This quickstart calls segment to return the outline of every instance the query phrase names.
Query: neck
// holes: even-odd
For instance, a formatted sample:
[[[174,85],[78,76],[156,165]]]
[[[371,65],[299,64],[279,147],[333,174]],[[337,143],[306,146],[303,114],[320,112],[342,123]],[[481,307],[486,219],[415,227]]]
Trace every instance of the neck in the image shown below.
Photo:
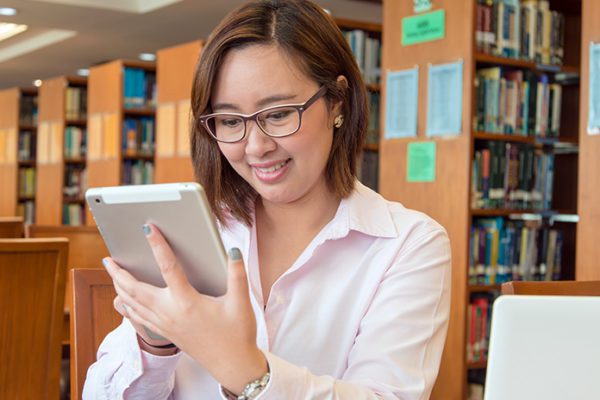
[[[340,201],[340,197],[332,193],[324,181],[323,181],[318,190],[312,190],[301,198],[291,203],[282,204],[269,202],[263,199],[258,199],[256,207],[256,214],[257,222],[271,231],[282,231],[309,232],[318,231],[330,221],[334,216],[338,208]]]

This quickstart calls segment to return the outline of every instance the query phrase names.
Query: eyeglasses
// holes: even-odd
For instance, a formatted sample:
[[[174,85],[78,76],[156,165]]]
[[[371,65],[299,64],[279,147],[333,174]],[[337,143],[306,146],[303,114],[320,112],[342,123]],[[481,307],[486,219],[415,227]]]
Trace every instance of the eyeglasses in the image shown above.
[[[241,141],[245,138],[247,131],[247,125],[248,121],[255,121],[258,127],[267,135],[271,137],[283,137],[291,135],[297,132],[300,128],[302,120],[302,114],[313,104],[326,93],[327,89],[323,86],[309,99],[303,104],[296,104],[280,105],[267,108],[260,110],[253,114],[247,115],[236,113],[218,113],[208,114],[200,117],[200,122],[214,138],[218,141],[226,143],[233,143]]]

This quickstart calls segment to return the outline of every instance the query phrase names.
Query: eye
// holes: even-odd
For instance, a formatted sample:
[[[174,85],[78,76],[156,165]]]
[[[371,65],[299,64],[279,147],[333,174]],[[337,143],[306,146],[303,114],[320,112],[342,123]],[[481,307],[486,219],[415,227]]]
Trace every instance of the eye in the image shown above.
[[[236,118],[223,118],[225,119],[220,119],[219,124],[227,128],[234,128],[240,125],[241,121],[240,119]]]
[[[293,110],[288,109],[285,109],[281,110],[275,110],[270,112],[266,115],[266,119],[270,120],[271,121],[279,121],[288,117],[289,117]]]

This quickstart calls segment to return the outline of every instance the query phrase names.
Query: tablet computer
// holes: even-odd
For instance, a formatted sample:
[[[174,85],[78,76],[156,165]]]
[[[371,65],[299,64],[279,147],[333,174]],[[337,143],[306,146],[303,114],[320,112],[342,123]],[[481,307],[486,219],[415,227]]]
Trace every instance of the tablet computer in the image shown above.
[[[156,226],[167,240],[192,285],[201,293],[213,296],[223,295],[226,290],[227,259],[213,215],[210,210],[203,188],[196,183],[161,184],[92,188],[86,191],[86,199],[90,210],[109,251],[115,262],[128,271],[138,280],[160,287],[166,286],[143,231],[143,225],[150,223]]]

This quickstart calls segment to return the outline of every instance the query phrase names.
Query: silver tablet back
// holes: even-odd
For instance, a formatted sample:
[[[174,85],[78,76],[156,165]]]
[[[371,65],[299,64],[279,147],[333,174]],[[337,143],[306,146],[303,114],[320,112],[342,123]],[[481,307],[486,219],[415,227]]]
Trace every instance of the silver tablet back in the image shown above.
[[[196,183],[165,184],[111,187],[89,189],[86,193],[86,200],[113,259],[121,266],[129,271],[136,279],[161,287],[165,286],[157,264],[142,229],[144,224],[151,223],[158,227],[168,242],[191,283],[199,292],[214,296],[220,296],[226,292],[226,278],[227,258],[213,216],[210,210],[202,187]]]

